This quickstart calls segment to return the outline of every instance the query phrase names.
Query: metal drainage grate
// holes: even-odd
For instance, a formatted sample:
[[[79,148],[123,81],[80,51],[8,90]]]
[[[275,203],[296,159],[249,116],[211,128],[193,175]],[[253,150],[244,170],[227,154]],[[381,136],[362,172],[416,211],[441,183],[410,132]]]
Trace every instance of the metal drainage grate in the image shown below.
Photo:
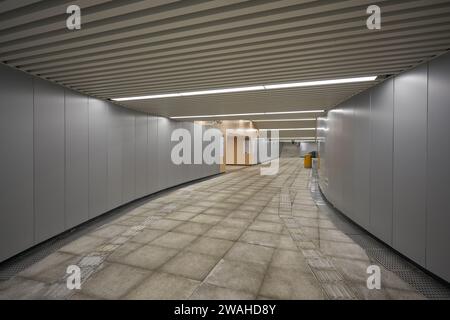
[[[388,249],[366,249],[366,252],[373,258],[377,261],[387,269],[394,272],[401,271],[410,270],[414,268],[411,264],[407,262],[404,258]]]
[[[363,248],[366,249],[386,249],[387,247],[379,241],[367,235],[360,234],[358,235],[351,235],[350,237],[359,245]]]
[[[78,232],[76,235],[69,235],[64,237],[60,237],[50,240],[31,249],[30,250],[0,264],[0,280],[6,281],[27,268],[32,265],[38,262],[65,245],[69,243],[80,236]]]
[[[425,296],[430,299],[450,299],[450,288],[443,285],[438,281],[418,269],[412,270],[397,271],[398,276],[408,283],[413,287],[420,292]]]
[[[429,275],[418,268],[385,244],[371,236],[366,231],[344,216],[328,203],[319,190],[317,178],[317,172],[313,171],[311,179],[311,193],[316,203],[323,201],[326,205],[319,206],[320,210],[329,214],[330,218],[336,226],[338,228],[345,233],[364,249],[371,259],[375,260],[381,265],[398,276],[426,297],[430,299],[450,299],[450,286],[442,280],[437,279]]]
[[[123,208],[119,208],[102,216],[98,217],[60,235],[46,241],[4,262],[0,263],[0,281],[6,281],[27,268],[43,259],[54,252],[73,241],[97,228],[119,217],[122,213],[126,212]]]

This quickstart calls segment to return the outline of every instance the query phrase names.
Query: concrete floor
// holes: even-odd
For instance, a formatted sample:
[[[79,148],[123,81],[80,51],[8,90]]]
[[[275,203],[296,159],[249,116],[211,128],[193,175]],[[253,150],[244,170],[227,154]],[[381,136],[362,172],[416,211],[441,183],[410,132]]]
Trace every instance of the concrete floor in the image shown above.
[[[0,284],[0,298],[5,299],[421,299],[425,298],[393,273],[382,267],[382,289],[368,290],[366,286],[367,267],[373,264],[363,249],[337,228],[315,204],[309,191],[310,170],[302,168],[302,158],[281,158],[279,175],[261,177],[259,167],[250,167],[187,186],[150,201],[68,244],[6,282]],[[83,274],[81,290],[68,290],[66,286],[66,270],[69,265],[79,265]]]

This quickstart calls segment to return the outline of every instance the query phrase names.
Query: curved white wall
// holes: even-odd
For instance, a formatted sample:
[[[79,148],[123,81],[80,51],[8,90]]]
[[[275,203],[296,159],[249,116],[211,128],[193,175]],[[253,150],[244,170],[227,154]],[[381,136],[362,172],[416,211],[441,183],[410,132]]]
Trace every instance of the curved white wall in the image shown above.
[[[382,83],[350,99],[328,113],[327,118],[318,121],[319,149],[321,164],[319,172],[321,189],[331,203],[350,218],[380,239],[420,265],[446,280],[450,281],[450,98],[450,53]]]
[[[182,183],[219,173],[219,165],[174,165],[170,159],[171,146],[170,135],[173,128],[187,128],[193,137],[194,123],[175,122],[161,117],[156,117],[126,109],[108,102],[79,94],[47,81],[42,80],[5,66],[0,66],[0,262],[32,246],[112,209],[139,198]]]

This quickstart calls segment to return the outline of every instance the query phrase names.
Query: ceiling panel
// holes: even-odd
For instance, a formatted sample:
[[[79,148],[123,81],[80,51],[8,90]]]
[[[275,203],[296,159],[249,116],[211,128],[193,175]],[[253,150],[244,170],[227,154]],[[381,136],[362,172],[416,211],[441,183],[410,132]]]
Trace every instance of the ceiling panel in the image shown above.
[[[378,75],[380,80],[374,82],[264,91],[120,102],[125,107],[165,116],[185,116],[238,113],[329,109],[353,95],[368,88],[387,77],[402,72],[448,51],[450,47],[450,0],[381,0],[376,2],[382,9],[382,30],[367,30],[366,25],[366,10],[373,0],[145,0],[46,0],[0,0],[0,61],[8,65],[90,95],[106,99],[134,96],[281,83]],[[66,7],[77,3],[82,9],[82,30],[70,31],[65,27]],[[239,117],[244,119],[263,118],[297,118],[317,115],[283,115]],[[257,123],[257,127],[275,127],[269,123]]]

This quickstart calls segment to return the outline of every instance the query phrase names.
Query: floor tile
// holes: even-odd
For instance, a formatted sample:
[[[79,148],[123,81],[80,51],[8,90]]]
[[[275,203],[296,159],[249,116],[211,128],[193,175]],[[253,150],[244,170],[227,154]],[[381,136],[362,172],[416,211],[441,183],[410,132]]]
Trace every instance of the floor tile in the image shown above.
[[[421,294],[417,292],[413,291],[406,291],[397,289],[387,288],[386,290],[390,298],[396,300],[425,300],[426,298]]]
[[[81,292],[86,294],[92,296],[104,299],[118,299],[151,274],[151,271],[120,264],[106,264],[103,268],[92,275],[82,286]]]
[[[74,241],[59,249],[59,251],[70,253],[77,255],[81,255],[93,251],[98,247],[104,243],[105,243],[106,239],[102,238],[94,237],[87,235],[81,237]]]
[[[234,242],[229,240],[220,239],[205,237],[200,237],[190,244],[185,248],[186,251],[190,251],[200,253],[221,257],[230,249]]]
[[[204,235],[209,237],[222,239],[229,240],[237,240],[241,235],[243,231],[243,229],[238,228],[226,227],[217,225],[213,227]]]
[[[278,223],[282,223],[282,222],[281,218],[277,215],[265,214],[259,214],[256,219],[256,220],[261,221],[271,222]]]
[[[159,219],[151,222],[147,227],[151,229],[165,230],[168,231],[173,229],[179,225],[183,223],[183,221],[168,219],[166,219],[162,218],[164,219]]]
[[[212,207],[207,209],[203,212],[205,214],[219,216],[227,216],[230,212],[230,210],[229,209],[219,208]]]
[[[250,244],[246,243],[236,242],[233,246],[228,252],[223,259],[230,260],[244,261],[247,262],[260,263],[264,265],[268,264],[272,258],[274,250],[273,248],[258,245]]]
[[[19,300],[40,299],[44,298],[44,295],[47,290],[48,286],[43,282],[38,281],[19,277],[15,277],[5,282],[0,289],[0,300]]]
[[[287,250],[277,249],[274,254],[271,263],[271,267],[276,267],[288,269],[293,269],[307,273],[310,273],[311,271],[308,264],[306,260],[300,252],[291,250]]]
[[[168,231],[163,230],[151,229],[143,229],[138,235],[134,236],[131,240],[134,242],[142,243],[143,244],[147,244],[163,234],[167,232]]]
[[[121,225],[110,224],[98,229],[89,235],[104,238],[112,238],[117,236],[129,229],[129,227]]]
[[[270,267],[265,277],[264,282],[259,293],[260,295],[275,299],[322,299],[324,298],[322,290],[316,279],[311,275],[306,274],[297,270],[289,269],[276,268]]]
[[[168,232],[163,235],[158,238],[157,238],[151,242],[152,245],[156,245],[169,248],[181,249],[185,247],[191,242],[195,239],[197,238],[197,236],[184,233],[176,232]]]
[[[124,257],[134,251],[143,246],[143,244],[135,242],[129,241],[128,241],[112,252],[106,259],[107,260],[113,262],[121,262]]]
[[[206,210],[206,208],[201,206],[184,206],[186,207],[180,208],[180,211],[194,213],[201,213]]]
[[[229,217],[224,219],[219,223],[220,226],[236,228],[244,229],[248,227],[251,223],[252,222],[246,219],[234,218]]]
[[[201,282],[170,274],[157,272],[142,282],[142,284],[130,292],[125,297],[125,299],[142,300],[147,300],[152,299],[159,300],[174,299],[176,300],[189,298],[197,287],[199,286]]]
[[[195,235],[201,235],[207,232],[211,227],[211,225],[207,224],[198,223],[192,222],[185,222],[177,227],[172,231],[176,232],[185,233]]]
[[[160,267],[179,252],[178,250],[149,245],[145,245],[141,247],[122,258],[121,261],[125,264],[142,268],[154,270]]]
[[[169,219],[185,221],[189,220],[197,216],[197,213],[184,212],[180,211],[176,211],[167,215],[166,218]]]
[[[342,257],[347,258],[364,260],[368,260],[368,257],[365,251],[358,245],[354,243],[335,242],[335,241],[320,240],[320,249],[324,254],[336,257]]]
[[[212,269],[218,262],[220,258],[212,256],[188,251],[185,251],[180,253],[172,259],[161,268],[161,271],[182,276],[188,278],[201,281],[207,276]]]
[[[248,230],[244,232],[244,233],[239,240],[239,241],[248,243],[272,247],[276,248],[278,246],[280,239],[280,235],[279,235],[272,233],[256,231],[250,230]]]
[[[290,235],[282,235],[279,240],[278,247],[278,248],[283,249],[293,250],[297,250],[297,247],[294,241]]]
[[[247,228],[250,230],[269,232],[278,234],[281,233],[282,229],[283,229],[283,225],[281,224],[271,222],[259,221],[255,221]]]
[[[190,220],[191,222],[202,223],[207,224],[214,225],[218,223],[223,220],[223,217],[219,216],[210,215],[206,214],[199,214]]]
[[[225,288],[223,288],[206,283],[203,283],[197,288],[190,298],[194,300],[250,300],[255,299],[255,295],[242,291]]]
[[[240,290],[256,295],[263,280],[265,271],[265,266],[255,263],[226,260],[221,260],[217,266],[212,271],[205,281],[206,283],[231,289]]]
[[[54,252],[37,263],[32,265],[18,274],[18,276],[28,278],[32,278],[36,280],[44,282],[48,282],[53,280],[57,278],[62,278],[65,274],[65,265],[69,265],[74,263],[80,259],[81,257],[70,254],[62,252]],[[61,268],[60,266],[64,266]]]

